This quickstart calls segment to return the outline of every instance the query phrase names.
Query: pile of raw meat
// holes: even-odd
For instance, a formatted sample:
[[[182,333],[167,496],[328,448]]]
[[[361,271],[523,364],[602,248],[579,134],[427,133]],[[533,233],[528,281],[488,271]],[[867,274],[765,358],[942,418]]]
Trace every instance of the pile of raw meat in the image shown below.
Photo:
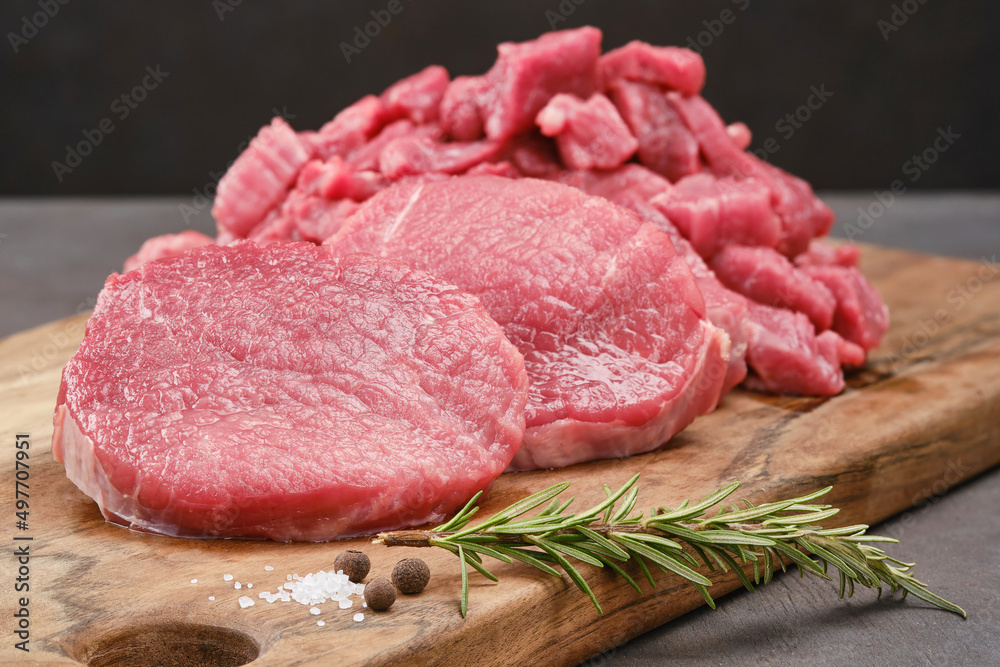
[[[858,248],[824,244],[834,217],[806,183],[745,151],[752,137],[744,124],[726,125],[699,93],[706,77],[702,58],[689,50],[634,42],[601,55],[601,31],[589,27],[545,34],[532,42],[500,44],[497,62],[485,75],[450,77],[434,65],[346,108],[318,131],[296,132],[279,117],[261,131],[220,182],[213,212],[218,225],[217,239],[191,232],[150,239],[104,290],[122,290],[114,316],[100,303],[94,317],[122,337],[120,346],[103,346],[90,361],[95,369],[115,364],[115,355],[141,356],[167,339],[146,326],[152,341],[126,332],[150,318],[166,327],[179,353],[156,348],[173,365],[143,383],[100,375],[80,364],[63,387],[57,423],[69,475],[122,523],[173,534],[257,535],[287,539],[323,539],[389,525],[411,525],[451,510],[503,471],[553,467],[650,451],[715,406],[736,385],[777,393],[830,396],[845,389],[843,369],[860,366],[888,328],[887,308],[857,268]],[[373,279],[402,265],[482,306],[523,360],[525,387],[513,381],[480,397],[471,388],[480,383],[496,388],[496,364],[510,361],[494,336],[480,332],[457,344],[444,337],[436,355],[419,357],[415,371],[456,378],[456,387],[397,374],[373,381],[384,395],[418,396],[448,408],[435,437],[394,441],[414,420],[398,400],[368,402],[350,414],[379,414],[349,446],[337,443],[350,429],[307,445],[350,467],[351,475],[317,467],[315,498],[326,498],[310,512],[286,500],[288,481],[253,491],[290,510],[266,513],[240,489],[237,474],[218,498],[244,498],[249,519],[221,532],[208,530],[213,495],[195,491],[163,463],[187,436],[211,440],[213,454],[263,465],[264,451],[292,451],[313,410],[339,424],[351,393],[310,395],[303,413],[301,389],[289,399],[286,378],[260,377],[222,358],[210,360],[212,377],[247,371],[236,393],[227,382],[191,389],[177,369],[206,361],[183,350],[203,345],[202,329],[214,330],[213,316],[250,333],[212,340],[213,350],[277,349],[285,331],[287,371],[297,373],[294,386],[331,383],[329,364],[355,376],[385,352],[386,341],[331,344],[336,310],[310,305],[324,288],[322,272],[287,269],[298,290],[259,279],[290,255],[299,267],[307,245],[322,265],[367,261]],[[361,308],[353,332],[382,331],[393,307],[415,315],[392,325],[393,341],[423,340],[417,303],[428,297],[425,289],[392,289]],[[415,462],[405,469],[469,470],[460,484],[446,472],[428,480],[362,481],[375,462],[341,457],[360,442],[387,459]],[[199,317],[176,306],[186,293],[218,293],[264,290],[262,297],[230,300]],[[144,406],[131,416],[124,402],[118,429],[95,429],[93,414],[107,409],[116,381]],[[151,510],[129,491],[142,476],[154,502],[185,505],[184,511]],[[168,406],[182,413],[160,429],[126,427]],[[243,418],[256,425],[260,408],[267,414],[265,433],[231,426]],[[283,431],[273,429],[275,406],[295,413]],[[476,422],[453,412],[463,400],[480,407]],[[438,442],[466,441],[446,463]],[[523,404],[523,423],[511,427],[509,406]],[[244,283],[230,274],[233,262],[248,266]],[[398,508],[403,496],[419,509],[407,515]],[[171,271],[186,278],[163,291]],[[176,420],[193,428],[168,435]],[[98,438],[128,441],[103,447]],[[521,444],[509,447],[512,428]],[[358,495],[356,485],[377,491]]]

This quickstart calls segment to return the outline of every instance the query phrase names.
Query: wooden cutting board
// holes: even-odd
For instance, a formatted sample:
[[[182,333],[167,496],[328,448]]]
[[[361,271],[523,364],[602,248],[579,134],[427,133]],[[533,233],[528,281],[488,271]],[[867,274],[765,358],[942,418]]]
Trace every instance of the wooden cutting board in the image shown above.
[[[459,616],[460,574],[455,557],[426,550],[383,548],[361,539],[331,544],[282,544],[258,542],[182,540],[132,533],[104,522],[94,502],[77,490],[50,455],[51,420],[62,367],[78,346],[86,319],[84,314],[0,340],[0,388],[4,532],[32,540],[8,541],[8,548],[30,544],[28,600],[31,652],[16,651],[6,630],[0,660],[5,664],[171,664],[238,665],[257,657],[253,665],[374,664],[576,664],[703,604],[696,592],[675,577],[659,574],[657,587],[640,596],[607,572],[582,566],[605,611],[602,617],[572,584],[514,564],[492,567],[502,580],[496,585],[471,572],[470,615]],[[837,523],[875,523],[1000,462],[1000,266],[866,247],[862,267],[890,304],[893,322],[883,346],[872,354],[867,368],[849,378],[849,389],[833,399],[774,397],[737,390],[715,413],[701,418],[660,451],[625,460],[596,462],[562,470],[503,475],[486,500],[485,514],[559,481],[570,481],[578,504],[602,499],[601,484],[618,485],[640,471],[640,508],[698,497],[736,479],[744,483],[739,495],[760,503],[834,484],[827,501],[843,508]],[[401,597],[387,614],[326,603],[317,617],[296,602],[268,604],[255,596],[284,582],[287,574],[331,570],[338,551],[361,547],[372,557],[372,576],[388,574],[396,560],[418,554],[430,563],[433,579],[422,595]],[[30,436],[30,505],[27,531],[15,529],[15,444],[18,433]],[[18,576],[14,559],[2,558],[5,628],[17,606],[9,584]],[[718,598],[738,585],[732,576],[718,578],[712,592]],[[245,593],[258,601],[244,610],[236,600]],[[222,578],[231,573],[243,590]],[[831,585],[831,605],[838,604]]]

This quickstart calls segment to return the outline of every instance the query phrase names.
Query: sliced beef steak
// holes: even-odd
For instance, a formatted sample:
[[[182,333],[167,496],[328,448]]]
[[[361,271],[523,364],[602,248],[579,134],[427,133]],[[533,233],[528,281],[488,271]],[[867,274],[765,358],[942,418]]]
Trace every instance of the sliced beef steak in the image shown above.
[[[476,295],[524,355],[530,384],[525,441],[512,466],[517,469],[556,467],[586,460],[624,456],[653,449],[717,403],[727,370],[729,337],[706,320],[704,302],[689,268],[664,233],[622,208],[564,185],[531,179],[512,180],[494,176],[459,176],[448,180],[392,186],[367,201],[327,243],[337,255],[364,252],[401,259],[416,268],[427,270]]]
[[[476,298],[439,279],[396,262],[364,256],[334,260],[327,249],[301,242],[262,246],[240,242],[230,247],[207,246],[108,279],[79,350],[64,370],[54,423],[53,453],[79,488],[96,500],[107,518],[137,530],[180,536],[321,540],[441,520],[490,484],[508,466],[522,439],[527,382],[522,358]]]

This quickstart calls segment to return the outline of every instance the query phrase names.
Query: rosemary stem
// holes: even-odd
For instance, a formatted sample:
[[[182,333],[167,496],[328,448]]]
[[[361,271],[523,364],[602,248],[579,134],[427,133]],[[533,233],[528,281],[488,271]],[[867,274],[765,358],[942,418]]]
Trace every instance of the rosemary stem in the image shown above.
[[[419,548],[435,546],[432,541],[445,541],[459,531],[407,530],[380,532],[373,541],[374,544],[382,544],[387,547],[415,547]],[[665,536],[670,535],[653,527],[642,524],[611,525],[603,524],[591,524],[586,527],[604,537],[608,537],[611,533],[618,534],[641,533]],[[482,533],[498,539],[495,544],[518,545],[530,545],[526,535],[516,534],[494,533],[487,530]],[[730,530],[751,533],[759,529],[760,525],[735,523],[725,526]],[[700,523],[685,523],[679,522],[674,525],[696,532],[711,530]],[[556,530],[551,535],[574,535],[579,534],[574,528]]]

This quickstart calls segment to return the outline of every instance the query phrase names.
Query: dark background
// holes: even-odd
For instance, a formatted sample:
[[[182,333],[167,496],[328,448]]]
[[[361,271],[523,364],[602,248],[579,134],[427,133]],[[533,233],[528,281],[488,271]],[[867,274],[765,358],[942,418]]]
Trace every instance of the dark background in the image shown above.
[[[701,35],[709,75],[704,95],[728,121],[743,120],[755,131],[754,147],[775,136],[779,149],[770,160],[824,188],[884,188],[903,175],[903,163],[932,145],[939,128],[950,128],[961,137],[913,186],[931,188],[997,188],[1000,184],[996,160],[999,138],[1000,7],[992,2],[935,0],[823,2],[743,0],[695,2],[576,0],[465,2],[401,0],[404,8],[349,64],[339,48],[388,1],[330,2],[227,0],[196,2],[123,2],[72,0],[14,52],[10,35],[23,32],[22,18],[40,12],[39,0],[4,2],[0,14],[0,80],[3,86],[0,132],[0,194],[182,194],[203,187],[238,154],[240,146],[278,110],[286,112],[296,129],[316,129],[345,105],[431,63],[444,64],[453,75],[484,72],[493,61],[497,41],[530,39],[550,29],[546,11],[575,8],[559,28],[593,24],[604,29],[606,50],[638,37],[656,44],[685,44]],[[116,126],[73,171],[57,179],[51,163],[66,160],[66,146],[79,141],[105,117]],[[776,132],[774,123],[807,101],[811,86],[823,86],[834,94],[791,138]],[[147,65],[170,74],[122,121],[111,108],[115,99],[142,81]],[[892,21],[895,4],[899,28],[884,38],[877,21]],[[716,21],[725,8],[734,14],[730,25]],[[719,36],[709,34],[705,22],[713,23]]]

